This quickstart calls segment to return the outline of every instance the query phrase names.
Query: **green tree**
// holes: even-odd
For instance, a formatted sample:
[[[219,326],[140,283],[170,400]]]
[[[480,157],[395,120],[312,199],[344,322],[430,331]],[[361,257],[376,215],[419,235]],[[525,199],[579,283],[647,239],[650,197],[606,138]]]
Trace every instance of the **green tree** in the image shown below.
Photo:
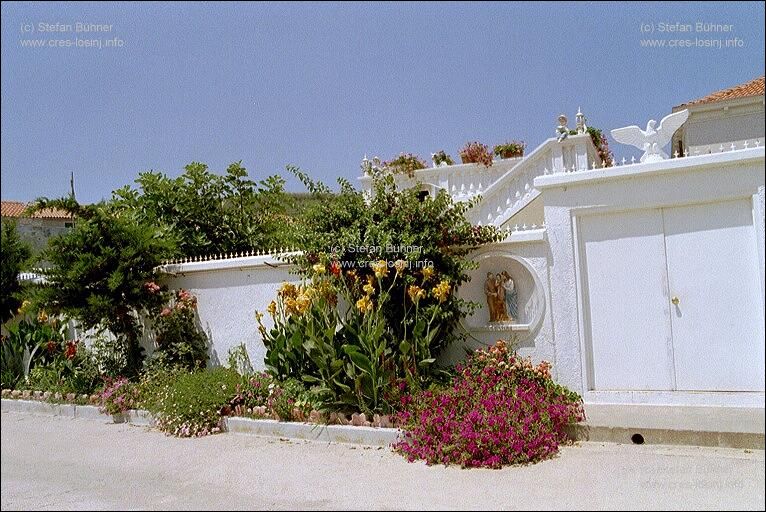
[[[22,288],[21,284],[18,280],[18,273],[23,270],[31,255],[31,250],[28,244],[20,238],[14,222],[4,220],[0,229],[0,259],[2,267],[0,269],[0,295],[0,315],[2,322],[12,318],[20,303],[18,295]]]
[[[64,313],[81,321],[86,328],[104,325],[128,347],[128,368],[134,372],[140,368],[142,352],[139,342],[141,331],[139,313],[156,313],[168,297],[153,284],[157,266],[174,251],[173,237],[163,229],[140,223],[129,211],[119,215],[107,204],[79,205],[73,199],[50,200],[38,199],[34,209],[56,207],[72,213],[76,219],[74,229],[51,240],[43,255],[52,265],[45,273],[49,285],[38,288],[35,301],[52,311]]]
[[[177,255],[190,256],[242,251],[255,248],[264,249],[288,245],[292,242],[291,235],[292,218],[287,214],[293,203],[292,198],[284,192],[284,180],[275,175],[258,182],[251,180],[241,162],[231,164],[223,176],[211,172],[205,164],[194,162],[186,166],[183,174],[175,179],[158,172],[142,172],[136,181],[137,189],[127,186],[115,191],[111,207],[120,212],[132,212],[141,223],[166,226],[177,240]]]

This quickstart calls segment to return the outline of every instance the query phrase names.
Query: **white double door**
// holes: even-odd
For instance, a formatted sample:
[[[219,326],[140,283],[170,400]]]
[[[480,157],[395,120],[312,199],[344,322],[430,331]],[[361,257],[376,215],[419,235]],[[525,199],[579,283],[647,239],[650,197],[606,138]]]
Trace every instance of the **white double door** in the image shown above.
[[[751,200],[742,200],[658,209],[632,211],[579,217],[581,279],[589,373],[589,388],[600,390],[764,391],[764,318],[757,245]]]

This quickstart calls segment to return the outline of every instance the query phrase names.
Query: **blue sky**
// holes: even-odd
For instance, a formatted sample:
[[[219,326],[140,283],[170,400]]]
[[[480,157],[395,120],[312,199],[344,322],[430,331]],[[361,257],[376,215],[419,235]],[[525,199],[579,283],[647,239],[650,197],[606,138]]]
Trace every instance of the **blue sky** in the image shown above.
[[[132,182],[140,171],[154,169],[176,176],[190,161],[200,161],[219,171],[239,159],[255,178],[282,173],[289,163],[329,183],[339,176],[356,179],[364,153],[387,159],[403,151],[419,153],[427,161],[431,152],[443,149],[454,156],[469,139],[492,145],[511,139],[523,139],[531,150],[553,134],[558,113],[566,113],[572,126],[579,105],[594,126],[609,129],[663,117],[674,105],[764,74],[764,3],[571,3],[536,5],[529,3],[314,4],[26,3],[2,2],[2,149],[0,160],[3,199],[30,200],[38,196],[60,196],[68,193],[69,171],[75,171],[78,199],[89,203],[109,196],[113,189]],[[743,46],[728,48],[641,48],[639,40],[646,38],[739,38]],[[731,33],[641,34],[641,24],[700,22],[731,25]],[[122,40],[122,46],[106,48],[23,48],[22,39],[76,39]],[[80,22],[113,25],[110,33],[27,33],[24,26]],[[619,156],[637,154],[611,143]],[[302,189],[291,179],[288,189]]]

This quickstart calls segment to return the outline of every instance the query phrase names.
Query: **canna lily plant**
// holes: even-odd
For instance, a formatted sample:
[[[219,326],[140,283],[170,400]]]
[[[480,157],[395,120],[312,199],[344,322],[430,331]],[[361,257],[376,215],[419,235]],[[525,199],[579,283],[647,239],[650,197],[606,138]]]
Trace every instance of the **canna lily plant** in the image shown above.
[[[452,292],[452,287],[446,279],[433,283],[434,269],[429,266],[411,273],[405,260],[390,262],[383,260],[370,262],[369,268],[342,271],[338,263],[321,254],[320,262],[313,265],[311,277],[299,285],[288,283],[282,285],[275,300],[268,306],[268,312],[274,323],[270,330],[263,324],[264,314],[255,313],[267,349],[266,360],[267,370],[276,378],[283,379],[300,375],[303,381],[314,386],[326,409],[357,410],[368,413],[390,413],[397,407],[398,403],[390,392],[405,381],[408,389],[419,389],[429,383],[435,371],[431,348],[439,330],[434,328],[444,303]],[[393,301],[406,301],[403,337],[396,334],[386,320],[385,309]],[[413,283],[408,286],[401,285],[406,281]]]

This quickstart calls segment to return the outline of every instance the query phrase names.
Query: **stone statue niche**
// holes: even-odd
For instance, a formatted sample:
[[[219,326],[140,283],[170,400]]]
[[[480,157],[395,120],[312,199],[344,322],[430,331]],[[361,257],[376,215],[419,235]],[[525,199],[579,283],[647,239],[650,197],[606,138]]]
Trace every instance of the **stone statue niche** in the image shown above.
[[[498,273],[488,272],[484,287],[489,313],[489,323],[516,323],[518,320],[518,295],[515,283],[507,271],[503,271]]]

